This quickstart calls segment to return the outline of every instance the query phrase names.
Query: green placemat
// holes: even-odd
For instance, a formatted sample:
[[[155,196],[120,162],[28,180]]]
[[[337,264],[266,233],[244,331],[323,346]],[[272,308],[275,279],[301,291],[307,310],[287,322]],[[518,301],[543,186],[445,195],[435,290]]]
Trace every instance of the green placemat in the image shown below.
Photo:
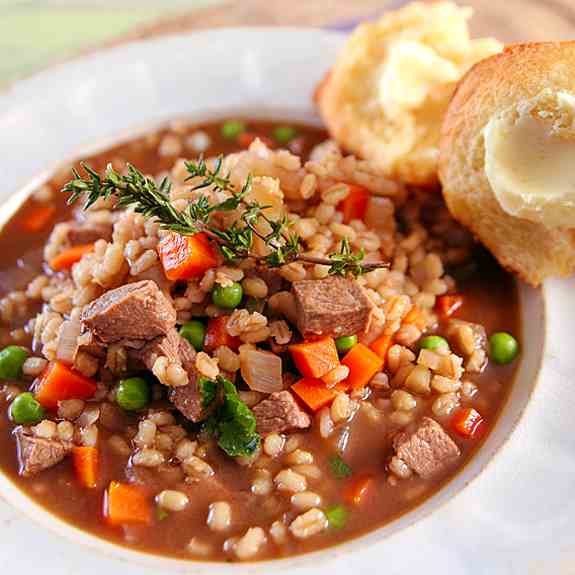
[[[0,89],[11,82],[79,52],[99,45],[134,28],[163,17],[174,17],[181,11],[190,11],[220,1],[218,0],[33,0],[0,0]]]

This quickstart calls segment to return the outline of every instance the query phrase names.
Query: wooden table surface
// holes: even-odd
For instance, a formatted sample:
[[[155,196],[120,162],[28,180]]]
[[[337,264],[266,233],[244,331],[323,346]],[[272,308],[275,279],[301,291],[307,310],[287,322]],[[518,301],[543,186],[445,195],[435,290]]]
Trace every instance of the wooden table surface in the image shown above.
[[[363,19],[375,17],[387,9],[396,8],[407,2],[400,0],[237,0],[197,10],[176,17],[160,20],[136,29],[118,41],[129,39],[183,32],[196,29],[231,26],[266,26],[270,25],[315,26],[348,29]],[[505,42],[575,39],[575,0],[465,0],[460,3],[476,8],[472,26],[473,34],[494,35]]]
[[[114,45],[128,40],[205,28],[228,26],[311,26],[348,30],[363,20],[377,17],[386,10],[398,7],[409,0],[0,0],[0,91],[12,82],[25,77],[46,67],[107,45]],[[473,34],[494,35],[506,42],[534,40],[575,38],[575,0],[455,0],[463,4],[469,4],[476,8],[472,28]]]

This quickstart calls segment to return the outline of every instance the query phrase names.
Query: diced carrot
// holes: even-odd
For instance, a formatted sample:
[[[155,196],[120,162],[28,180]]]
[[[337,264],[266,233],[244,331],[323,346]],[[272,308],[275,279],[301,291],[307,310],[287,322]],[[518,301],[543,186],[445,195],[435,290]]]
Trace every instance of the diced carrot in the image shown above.
[[[385,366],[389,349],[392,345],[393,340],[393,336],[389,335],[383,335],[378,338],[369,346],[371,350],[375,352],[383,361],[382,370]]]
[[[35,396],[38,402],[46,408],[51,409],[56,409],[59,401],[71,399],[89,399],[94,396],[97,388],[96,383],[92,380],[71,369],[59,361],[55,361],[50,363],[44,371],[39,377],[35,385]]]
[[[249,132],[242,132],[237,139],[238,144],[243,148],[247,148],[258,138],[269,148],[275,148],[275,143],[272,139],[260,134]]]
[[[83,244],[74,246],[66,249],[51,260],[49,264],[52,270],[59,271],[68,270],[83,257],[86,253],[91,253],[94,249],[94,244]]]
[[[341,382],[334,387],[330,388],[320,379],[305,377],[300,380],[291,386],[291,390],[314,412],[318,411],[323,407],[331,403],[337,394],[347,390],[347,383]]]
[[[338,206],[338,210],[342,212],[343,216],[343,222],[346,224],[353,220],[363,220],[365,216],[370,195],[368,190],[360,186],[348,184],[350,191],[344,200],[342,200]]]
[[[170,233],[162,238],[158,245],[158,251],[166,277],[171,280],[189,279],[201,276],[208,270],[217,266],[217,253],[205,234],[199,233],[192,236],[185,236],[175,233]]]
[[[226,346],[235,351],[237,351],[241,343],[239,338],[230,335],[226,328],[227,323],[229,319],[229,315],[219,316],[208,320],[204,342],[204,350],[209,353],[221,346]]]
[[[43,205],[35,208],[30,213],[26,215],[21,225],[24,230],[30,232],[38,232],[47,226],[56,213],[56,207],[49,205]]]
[[[152,517],[151,510],[147,495],[139,486],[113,481],[109,485],[106,494],[104,504],[104,515],[108,524],[115,526],[130,525],[139,524],[150,525]]]
[[[451,421],[451,426],[454,431],[462,437],[469,439],[479,435],[485,423],[485,421],[479,412],[473,408],[465,408],[456,412]]]
[[[437,312],[441,319],[445,319],[450,317],[456,313],[463,304],[463,296],[459,294],[448,294],[437,297],[435,308]]]
[[[370,475],[362,475],[354,479],[345,492],[345,498],[350,504],[359,505],[366,500],[365,499],[373,485],[373,477]]]
[[[346,381],[349,387],[354,390],[360,389],[366,386],[375,374],[382,370],[383,364],[383,360],[373,351],[363,344],[359,343],[348,352],[342,360],[342,364],[348,366],[350,370],[349,376]]]
[[[413,306],[410,310],[405,316],[402,321],[403,324],[413,324],[421,330],[425,330],[427,323],[420,308]]]
[[[328,388],[322,380],[310,378],[303,378],[291,386],[291,390],[314,412],[318,411],[324,406],[329,404],[335,398],[336,392],[334,388]]]
[[[320,378],[335,368],[339,365],[339,358],[334,338],[328,337],[322,337],[322,338],[297,344],[290,345],[289,350],[296,366],[300,372],[304,377],[315,378]]]
[[[78,481],[83,487],[94,488],[97,486],[99,465],[99,450],[95,447],[75,446],[72,451],[74,467]]]

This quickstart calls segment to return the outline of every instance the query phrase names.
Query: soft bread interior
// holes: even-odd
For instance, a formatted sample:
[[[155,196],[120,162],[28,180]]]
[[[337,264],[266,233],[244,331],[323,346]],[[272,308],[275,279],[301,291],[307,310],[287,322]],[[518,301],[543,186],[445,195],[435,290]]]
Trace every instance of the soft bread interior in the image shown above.
[[[397,11],[386,13],[379,21],[360,25],[350,37],[329,75],[317,90],[317,101],[320,112],[333,138],[344,148],[374,163],[387,174],[412,184],[431,185],[437,182],[438,143],[441,123],[456,82],[473,63],[500,50],[502,45],[492,39],[470,40],[467,23],[472,13],[471,9],[460,7],[451,2],[423,3],[415,2]]]

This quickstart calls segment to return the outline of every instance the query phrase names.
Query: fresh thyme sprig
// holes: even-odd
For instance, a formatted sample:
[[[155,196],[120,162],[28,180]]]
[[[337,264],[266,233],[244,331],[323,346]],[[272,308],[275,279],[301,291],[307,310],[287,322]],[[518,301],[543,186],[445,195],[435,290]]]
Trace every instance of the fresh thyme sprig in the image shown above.
[[[193,234],[200,231],[195,224],[203,222],[202,217],[203,211],[210,208],[206,198],[201,198],[197,205],[190,205],[188,210],[179,212],[174,208],[169,199],[171,182],[165,177],[158,186],[152,178],[145,176],[133,166],[128,163],[126,175],[122,175],[117,172],[109,165],[102,177],[85,162],[80,163],[87,175],[83,177],[75,168],[71,169],[75,177],[62,188],[62,192],[70,194],[68,201],[70,205],[85,196],[84,208],[86,210],[92,206],[101,198],[108,200],[113,196],[117,199],[117,207],[124,207],[133,206],[135,211],[147,217],[156,217],[161,224],[163,228],[186,234]]]
[[[68,202],[73,203],[85,196],[84,209],[93,206],[98,199],[115,197],[118,207],[133,207],[136,212],[148,217],[157,219],[162,229],[173,231],[183,235],[191,235],[202,232],[209,236],[218,246],[226,260],[252,258],[271,267],[277,267],[295,261],[329,266],[329,274],[358,276],[371,270],[387,266],[384,262],[363,263],[364,251],[354,254],[347,239],[342,240],[339,251],[322,258],[304,254],[301,238],[289,230],[289,222],[286,216],[276,220],[269,218],[265,211],[271,207],[247,199],[253,183],[250,175],[238,192],[231,182],[230,175],[223,173],[223,158],[219,157],[212,170],[202,158],[198,162],[186,161],[185,165],[188,175],[185,181],[198,180],[192,187],[193,191],[208,189],[226,194],[225,200],[213,204],[204,193],[188,203],[184,211],[177,211],[170,201],[171,182],[165,177],[158,186],[153,178],[146,176],[129,163],[125,174],[118,173],[109,164],[102,176],[86,163],[80,163],[86,175],[73,168],[74,178],[62,188],[62,192],[69,194]],[[212,217],[217,213],[237,211],[238,217],[234,223],[224,228],[215,224]],[[261,256],[253,253],[253,241],[256,236],[268,247],[269,255]]]

